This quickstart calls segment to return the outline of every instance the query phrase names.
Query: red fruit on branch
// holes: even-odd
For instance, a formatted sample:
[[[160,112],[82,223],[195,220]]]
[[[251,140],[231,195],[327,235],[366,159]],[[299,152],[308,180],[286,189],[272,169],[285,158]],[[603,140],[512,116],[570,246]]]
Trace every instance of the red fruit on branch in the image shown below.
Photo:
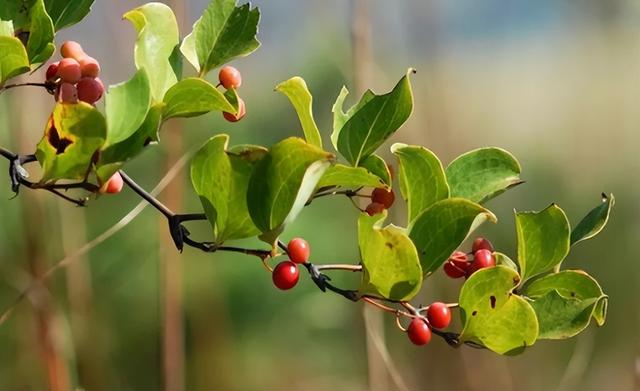
[[[78,82],[82,75],[79,62],[72,58],[64,58],[59,62],[58,69],[58,76],[65,82],[74,84]]]
[[[109,180],[100,187],[100,193],[114,194],[118,193],[123,189],[124,183],[122,176],[117,172],[113,174]]]
[[[220,69],[219,75],[219,80],[221,85],[226,89],[234,88],[236,89],[240,87],[242,83],[242,79],[240,71],[234,67],[230,66],[225,66]]]
[[[451,312],[449,308],[445,303],[439,302],[433,302],[427,310],[427,318],[431,326],[438,329],[446,328],[450,324],[451,320]]]
[[[77,83],[78,97],[80,100],[90,104],[93,104],[99,100],[102,96],[104,92],[103,85],[94,78],[90,77],[84,77]]]
[[[488,250],[492,253],[494,251],[494,247],[490,241],[482,237],[477,237],[479,238],[475,239],[472,245],[472,253],[474,253],[482,249]]]
[[[410,324],[407,330],[407,334],[412,343],[416,345],[424,345],[430,342],[432,332],[426,322],[422,319],[418,318],[414,318]]]
[[[474,260],[469,268],[467,272],[467,277],[469,276],[478,270],[485,268],[491,267],[495,266],[496,262],[495,263],[495,258],[492,252],[486,249],[481,249],[474,253]]]
[[[74,59],[78,61],[86,55],[82,47],[78,42],[72,41],[66,41],[61,45],[60,51],[61,55],[65,58],[70,58]]]
[[[274,285],[278,288],[282,290],[288,290],[294,287],[297,283],[299,279],[299,271],[297,266],[294,262],[288,261],[283,261],[277,265],[274,269],[272,273],[272,278]]]
[[[57,99],[59,102],[70,103],[74,104],[78,102],[78,92],[76,86],[73,84],[64,82],[58,88],[57,95]]]
[[[238,113],[234,115],[234,114],[227,112],[223,112],[223,115],[226,120],[230,122],[236,122],[240,120],[244,117],[246,113],[246,109],[245,102],[240,98],[238,98]]]
[[[444,264],[443,269],[444,271],[447,276],[454,279],[460,278],[466,275],[467,271],[462,269],[458,267],[452,262],[448,261]]]
[[[46,72],[46,76],[45,77],[47,81],[54,81],[58,76],[58,72],[59,62],[55,62],[51,64],[47,68]]]
[[[381,188],[377,188],[373,190],[371,196],[372,202],[377,203],[384,205],[385,209],[389,209],[393,204],[395,199],[395,195],[392,189]]]
[[[380,203],[374,202],[372,202],[366,207],[365,212],[370,216],[372,216],[382,212],[386,209],[384,205]]]
[[[84,56],[78,61],[81,69],[81,73],[83,77],[88,77],[95,78],[99,76],[100,72],[100,66],[98,62],[95,58],[88,56]]]
[[[460,278],[466,275],[466,273],[470,265],[468,261],[467,254],[461,251],[455,251],[449,258],[446,262],[443,267],[445,273],[451,278]]]
[[[289,257],[292,262],[302,264],[307,262],[309,258],[310,254],[310,249],[309,245],[307,241],[301,238],[293,238],[288,244],[287,248]]]

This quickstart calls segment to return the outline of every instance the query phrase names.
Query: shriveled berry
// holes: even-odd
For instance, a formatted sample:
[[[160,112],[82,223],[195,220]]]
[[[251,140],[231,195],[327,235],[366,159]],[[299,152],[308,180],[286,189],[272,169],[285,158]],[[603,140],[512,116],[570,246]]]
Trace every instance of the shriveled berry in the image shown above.
[[[488,250],[493,253],[494,249],[494,248],[490,241],[482,237],[477,237],[479,238],[475,239],[472,245],[472,252],[474,253],[478,251],[479,250],[484,249]]]
[[[451,261],[450,260],[445,263],[443,267],[445,274],[451,278],[455,279],[460,278],[466,275],[467,272],[466,269],[462,269],[457,266]]]
[[[377,203],[384,205],[385,209],[389,209],[393,204],[395,199],[395,195],[392,189],[381,188],[377,188],[373,190],[371,196],[372,202]]]
[[[495,263],[495,258],[492,252],[486,249],[481,249],[476,251],[474,255],[474,260],[469,268],[467,272],[467,276],[469,276],[478,270],[485,268],[491,267],[495,266],[496,262]]]
[[[427,310],[427,318],[431,326],[438,329],[446,328],[450,324],[451,320],[451,312],[449,308],[445,303],[439,302],[435,302],[431,304]]]
[[[236,88],[236,89],[240,87],[242,83],[241,73],[235,67],[227,66],[222,67],[219,73],[219,79],[220,83],[225,89]]]
[[[45,76],[47,81],[54,81],[57,77],[58,72],[59,62],[55,62],[51,64],[47,68],[46,72],[46,76]]]
[[[287,290],[293,288],[297,283],[299,279],[299,271],[297,266],[294,262],[288,261],[283,261],[277,265],[274,269],[272,273],[272,278],[274,285],[278,288],[282,290]]]
[[[238,113],[234,115],[234,114],[227,112],[223,112],[223,115],[226,120],[230,122],[236,122],[240,120],[244,117],[246,113],[246,109],[245,102],[240,98],[238,98]]]
[[[426,322],[422,319],[418,318],[414,318],[411,322],[407,330],[407,334],[412,343],[416,345],[423,345],[428,344],[431,338],[431,331],[429,327]]]
[[[80,65],[82,77],[88,77],[95,78],[99,76],[100,70],[100,66],[98,62],[95,58],[88,56],[84,56],[78,61]]]
[[[59,62],[58,69],[58,76],[65,82],[75,84],[80,80],[81,76],[81,71],[79,63],[75,59],[71,58],[64,58]]]
[[[78,42],[72,41],[67,41],[62,44],[60,49],[61,55],[65,58],[72,58],[78,61],[86,55],[82,47]]]
[[[77,83],[78,97],[80,100],[90,104],[93,104],[99,100],[102,96],[104,92],[102,84],[94,78],[90,77],[84,77]]]
[[[469,264],[467,254],[461,251],[455,251],[450,257],[448,260],[452,262],[453,264],[461,269],[466,270],[469,266]]]
[[[123,189],[124,183],[123,179],[120,173],[116,172],[102,185],[99,191],[102,193],[114,194],[119,193]]]
[[[75,85],[70,83],[62,83],[58,88],[57,95],[57,99],[59,102],[70,103],[78,103],[78,93],[77,89]]]
[[[301,238],[293,238],[288,244],[287,248],[289,256],[291,261],[295,263],[300,263],[302,264],[307,262],[309,258],[310,254],[310,249],[309,245],[307,241]]]
[[[384,205],[380,203],[374,202],[372,202],[367,206],[365,210],[368,215],[371,216],[375,215],[382,212],[386,209]]]

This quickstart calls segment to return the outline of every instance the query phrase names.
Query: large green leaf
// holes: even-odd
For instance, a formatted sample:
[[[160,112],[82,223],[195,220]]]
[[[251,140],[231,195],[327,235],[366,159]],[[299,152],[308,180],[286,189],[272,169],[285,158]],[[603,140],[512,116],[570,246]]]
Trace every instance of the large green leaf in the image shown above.
[[[260,43],[256,38],[257,30],[260,14],[257,8],[251,9],[249,3],[236,7],[236,0],[212,0],[200,19],[193,25],[193,30],[184,40],[180,49],[187,60],[194,66],[201,76],[205,75],[210,70],[235,58],[248,55],[259,47]]]
[[[518,242],[518,262],[520,266],[523,282],[533,276],[553,269],[559,266],[569,252],[569,243],[570,227],[565,213],[557,205],[553,204],[540,212],[516,212],[516,227]]]
[[[392,182],[391,173],[389,167],[383,158],[375,154],[372,154],[364,159],[359,163],[359,167],[363,167],[371,173],[379,177],[384,183],[390,187],[392,186]]]
[[[287,96],[294,107],[300,120],[306,140],[310,144],[322,149],[322,140],[317,126],[314,119],[312,106],[313,100],[311,93],[309,91],[305,81],[300,77],[294,77],[277,85],[275,89]]]
[[[29,71],[29,61],[27,53],[23,45],[20,40],[14,37],[4,36],[0,36],[0,63],[0,85],[4,84],[8,79]]]
[[[27,52],[29,57],[30,63],[34,64],[44,62],[55,52],[55,45],[53,44],[54,36],[54,26],[52,21],[45,8],[43,0],[37,0],[31,8],[30,15],[29,38],[27,42]]]
[[[409,228],[409,235],[418,250],[421,261],[422,269],[425,275],[438,269],[449,257],[452,253],[478,225],[487,220],[496,222],[496,217],[488,210],[477,204],[465,199],[455,198],[449,198],[435,203],[418,216]]]
[[[372,295],[394,300],[409,300],[415,296],[420,289],[422,281],[422,272],[416,248],[403,230],[392,225],[382,228],[382,224],[386,216],[386,212],[372,216],[361,214],[358,223],[358,239],[363,269],[362,282],[359,291],[360,295]]]
[[[0,20],[7,21],[12,21],[13,26],[17,33],[27,31],[30,24],[30,11],[37,0],[0,0]]]
[[[56,105],[46,127],[44,136],[38,145],[36,155],[43,169],[42,182],[54,181],[58,179],[82,179],[88,174],[95,154],[105,140],[106,132],[106,125],[105,120],[101,113],[91,105],[81,102],[77,104],[60,103]]]
[[[143,123],[151,106],[151,94],[148,76],[144,68],[137,71],[133,77],[128,81],[115,85],[110,86],[105,98],[106,102],[107,136],[105,147],[121,142],[129,138]]]
[[[13,37],[14,33],[13,21],[6,21],[0,20],[0,36],[2,36]]]
[[[211,223],[214,233],[216,243],[221,243],[226,240],[250,237],[259,233],[249,215],[246,201],[246,197],[249,180],[255,165],[268,152],[264,148],[252,146],[244,146],[231,151],[227,150],[229,136],[223,134],[211,138],[199,151],[194,157],[191,164],[191,178],[194,188],[199,196],[208,219]]]
[[[521,169],[517,160],[508,152],[499,148],[481,148],[463,154],[450,163],[446,170],[446,175],[451,191],[451,196],[470,199],[475,202],[482,203],[498,195],[508,189],[522,183],[519,176]]]
[[[121,168],[124,163],[141,153],[146,146],[157,141],[158,139],[157,133],[161,124],[162,104],[157,104],[150,107],[144,120],[140,126],[125,140],[109,146],[100,151],[100,156],[97,169],[97,174],[99,181],[103,182],[110,178],[115,172]]]
[[[490,268],[482,269],[476,272],[466,281],[461,290],[459,301],[464,328],[460,336],[460,341],[472,341],[478,343],[499,354],[512,354],[521,352],[526,347],[534,344],[538,335],[538,322],[534,310],[526,300],[512,292],[520,279],[516,271],[504,266],[498,266]]]
[[[348,118],[342,127],[338,130],[334,129],[334,138],[337,138],[337,149],[352,165],[357,166],[359,162],[371,154],[409,118],[413,107],[413,98],[408,75],[414,70],[410,69],[404,77],[397,84],[392,91],[386,94],[373,96],[366,94],[357,106],[357,110],[350,115],[346,114]],[[334,105],[334,113],[343,111],[340,107]],[[344,119],[344,112],[340,117],[338,123]]]
[[[609,197],[604,193],[602,193],[602,203],[590,211],[576,226],[571,233],[571,246],[581,241],[589,239],[595,236],[603,230],[608,221],[611,210],[615,203],[615,199],[612,193]]]
[[[167,90],[177,82],[177,76],[170,60],[179,42],[178,26],[173,11],[165,4],[153,2],[143,5],[124,14],[123,18],[128,19],[134,26],[138,33],[135,48],[135,64],[138,69],[145,68],[148,73],[153,99],[158,102],[162,100]]]
[[[199,78],[187,78],[180,81],[168,90],[164,98],[165,107],[163,114],[163,119],[167,119],[175,117],[192,117],[204,114],[213,111],[222,111],[236,114],[237,110],[226,98],[224,94],[207,81]]]
[[[377,176],[371,173],[365,169],[360,167],[352,167],[339,164],[335,164],[327,169],[316,186],[318,189],[328,187],[360,188],[361,187],[385,187],[385,183]]]
[[[562,339],[574,336],[586,328],[593,317],[598,325],[604,325],[608,298],[603,292],[598,283],[590,276],[582,271],[568,270],[542,277],[533,281],[525,287],[523,294],[533,299],[531,304],[536,312],[540,327],[539,339]]]
[[[343,112],[344,102],[349,92],[345,86],[343,86],[332,108],[333,118],[333,131],[331,135],[331,141],[337,151],[338,149],[338,139],[341,131],[347,121],[361,108],[376,96],[371,90],[366,90],[358,103],[350,108],[347,112]]]
[[[286,226],[298,215],[313,192],[319,180],[334,159],[333,155],[307,143],[303,139],[291,137],[274,145],[269,152],[257,165],[250,180],[247,197],[249,212],[253,221],[263,234],[261,238],[272,245]]]
[[[399,161],[399,174],[400,188],[403,195],[408,204],[408,222],[410,224],[425,210],[438,201],[448,198],[449,194],[449,189],[442,164],[435,154],[423,147],[396,143],[391,147],[391,151],[395,154]]]
[[[95,0],[45,0],[44,2],[47,12],[51,18],[56,31],[57,31],[75,24],[82,20],[89,12],[94,1]]]

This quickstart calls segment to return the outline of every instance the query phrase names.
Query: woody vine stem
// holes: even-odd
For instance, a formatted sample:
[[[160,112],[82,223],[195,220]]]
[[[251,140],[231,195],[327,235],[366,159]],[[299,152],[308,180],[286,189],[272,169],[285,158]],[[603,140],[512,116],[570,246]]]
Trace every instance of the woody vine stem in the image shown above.
[[[119,172],[127,186],[139,196],[146,201],[166,218],[171,236],[177,249],[182,252],[185,245],[208,253],[222,251],[239,253],[259,258],[270,271],[268,260],[283,255],[289,255],[285,243],[278,241],[278,247],[282,253],[276,250],[254,249],[218,245],[212,242],[198,241],[191,238],[189,230],[183,224],[187,222],[207,220],[206,215],[201,213],[189,214],[177,214],[168,208],[138,184],[128,175],[123,171]],[[304,264],[311,279],[322,292],[330,291],[354,302],[362,301],[383,311],[393,314],[397,320],[396,324],[400,329],[405,330],[400,321],[403,318],[411,319],[419,318],[428,323],[427,317],[422,314],[427,311],[428,307],[416,307],[406,301],[397,301],[370,295],[361,295],[358,291],[340,288],[331,283],[331,278],[322,271],[337,270],[352,272],[362,272],[362,266],[351,264],[317,264],[308,262]],[[82,198],[74,198],[64,193],[70,190],[82,189],[90,193],[97,193],[99,189],[97,185],[90,183],[87,178],[80,182],[43,184],[29,180],[29,174],[24,166],[37,160],[34,154],[20,155],[0,146],[0,155],[9,161],[9,175],[12,191],[18,196],[21,186],[34,190],[45,190],[77,206],[85,206],[90,197],[90,194]],[[476,348],[485,348],[471,341],[460,342],[458,333],[445,332],[432,327],[432,333],[442,338],[449,346],[458,347],[463,344]],[[354,191],[319,192],[311,198],[307,205],[315,198],[337,195],[344,195],[351,199],[361,195]],[[457,303],[450,303],[449,307],[457,307]]]

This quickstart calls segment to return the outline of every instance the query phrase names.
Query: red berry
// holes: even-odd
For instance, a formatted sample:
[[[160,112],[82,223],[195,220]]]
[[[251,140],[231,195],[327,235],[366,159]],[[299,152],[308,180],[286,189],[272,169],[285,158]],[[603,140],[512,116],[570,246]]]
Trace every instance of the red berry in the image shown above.
[[[81,69],[81,73],[83,77],[88,77],[95,78],[99,75],[100,71],[100,66],[97,60],[92,57],[88,56],[84,56],[78,61]]]
[[[392,189],[377,188],[373,190],[371,196],[372,202],[377,203],[384,205],[385,209],[389,209],[393,204],[395,199],[395,195]]]
[[[450,261],[456,266],[461,269],[466,270],[469,266],[469,264],[467,254],[461,251],[455,251],[450,257],[448,260]]]
[[[371,216],[380,213],[386,209],[384,205],[380,203],[372,202],[367,206],[365,210],[368,215]]]
[[[104,90],[102,84],[94,78],[90,77],[84,77],[77,83],[78,97],[80,100],[90,104],[94,104],[96,102],[103,96]]]
[[[70,103],[78,103],[78,93],[77,89],[75,85],[70,83],[63,83],[58,87],[57,94],[57,99],[59,102]]]
[[[299,279],[299,271],[297,266],[294,262],[288,261],[283,261],[277,265],[274,269],[272,273],[272,278],[274,285],[278,288],[282,290],[287,290],[293,288],[297,283]]]
[[[428,326],[426,322],[422,319],[418,318],[414,318],[410,324],[407,330],[408,336],[412,343],[416,345],[425,345],[430,341],[431,337],[431,331]]]
[[[289,256],[291,261],[295,263],[300,263],[302,264],[307,262],[309,258],[310,254],[310,249],[309,245],[307,241],[301,238],[294,238],[289,242],[287,247]]]
[[[495,266],[495,258],[492,252],[486,249],[481,249],[474,253],[474,260],[469,268],[467,272],[468,277],[476,271],[481,269]]]
[[[466,275],[466,269],[462,269],[457,266],[451,261],[448,261],[444,264],[443,269],[447,276],[454,279],[460,278]]]
[[[240,98],[238,98],[238,113],[235,115],[231,113],[227,112],[223,112],[223,115],[226,120],[230,122],[236,122],[240,120],[244,117],[246,113],[246,109],[245,102]]]
[[[46,80],[49,81],[54,81],[57,77],[58,72],[59,62],[55,62],[51,64],[47,67],[46,74]]]
[[[78,61],[86,55],[82,47],[78,42],[72,41],[67,41],[62,44],[60,49],[61,55],[65,58],[72,58]]]
[[[494,250],[493,246],[490,241],[484,238],[480,237],[476,239],[475,239],[472,245],[472,253],[475,253],[480,250],[483,249],[489,250],[491,252],[495,251]]]
[[[242,83],[241,73],[235,68],[231,66],[225,66],[220,69],[219,75],[219,80],[221,85],[226,89],[234,88],[236,89],[240,87]]]
[[[99,192],[104,194],[106,193],[110,194],[114,194],[118,193],[123,189],[124,183],[122,176],[117,172],[116,172],[100,187]]]
[[[58,69],[58,76],[65,82],[76,84],[80,80],[81,76],[81,71],[79,63],[75,59],[71,58],[64,58],[59,62]]]
[[[429,307],[427,311],[427,318],[431,326],[438,329],[442,329],[447,327],[451,321],[451,312],[449,308],[445,303],[439,302],[433,302]]]

